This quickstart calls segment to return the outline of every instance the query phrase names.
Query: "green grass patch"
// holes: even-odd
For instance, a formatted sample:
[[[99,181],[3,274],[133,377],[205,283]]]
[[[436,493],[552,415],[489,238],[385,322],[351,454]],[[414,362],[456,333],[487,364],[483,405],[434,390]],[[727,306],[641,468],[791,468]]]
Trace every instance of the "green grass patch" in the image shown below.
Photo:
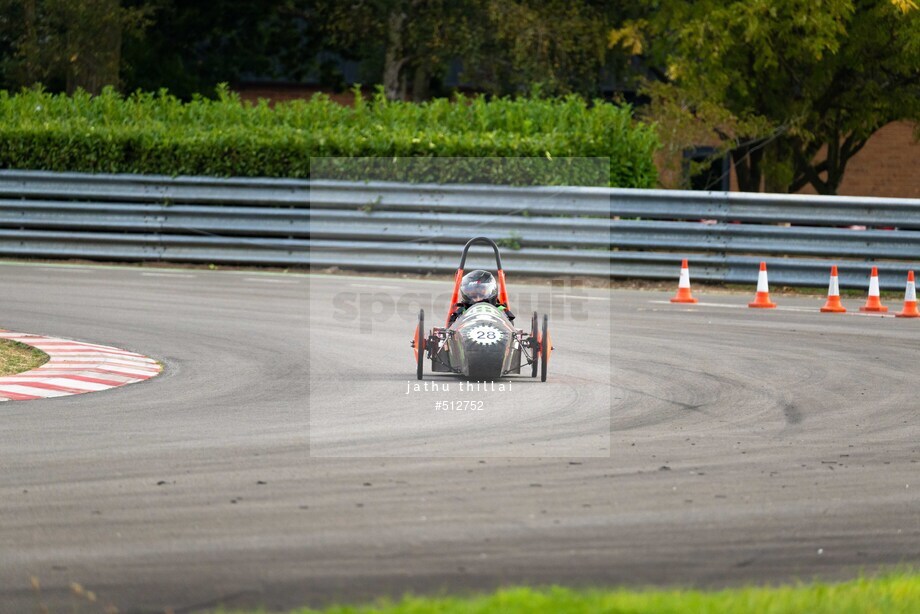
[[[46,353],[38,349],[12,340],[0,339],[0,376],[12,375],[33,369],[40,366],[48,361],[49,357]]]
[[[711,591],[687,590],[575,590],[557,587],[548,589],[512,588],[485,595],[465,598],[455,597],[440,598],[406,597],[397,602],[387,602],[366,606],[336,606],[320,610],[302,609],[292,611],[301,614],[419,614],[431,612],[442,614],[527,614],[538,612],[561,614],[667,614],[671,613],[716,614],[782,614],[803,613],[812,614],[913,613],[920,612],[920,575],[906,572],[853,580],[837,584],[813,583],[774,587],[752,587]]]

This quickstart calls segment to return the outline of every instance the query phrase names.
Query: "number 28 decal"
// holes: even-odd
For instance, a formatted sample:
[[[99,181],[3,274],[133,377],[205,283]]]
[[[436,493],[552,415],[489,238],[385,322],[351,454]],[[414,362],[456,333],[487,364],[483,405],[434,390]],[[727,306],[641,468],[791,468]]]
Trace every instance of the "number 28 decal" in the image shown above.
[[[502,339],[504,333],[500,330],[491,326],[478,326],[469,330],[467,337],[471,340],[479,344],[486,345],[490,345],[496,343]]]

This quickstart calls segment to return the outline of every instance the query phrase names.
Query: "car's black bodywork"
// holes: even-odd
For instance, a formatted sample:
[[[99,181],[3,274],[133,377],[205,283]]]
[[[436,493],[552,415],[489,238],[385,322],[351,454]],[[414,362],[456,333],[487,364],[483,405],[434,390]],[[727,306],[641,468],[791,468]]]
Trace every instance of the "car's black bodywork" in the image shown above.
[[[541,380],[546,381],[547,362],[551,348],[548,332],[548,318],[544,316],[543,331],[537,329],[537,313],[533,314],[530,331],[515,328],[507,316],[507,310],[488,302],[480,302],[470,306],[445,328],[436,327],[424,334],[424,312],[419,312],[419,325],[412,343],[416,353],[418,379],[422,379],[426,357],[430,362],[430,369],[436,373],[453,373],[475,381],[494,380],[513,374],[520,374],[522,367],[531,366],[531,376],[536,378],[538,362],[541,367]],[[469,241],[464,247],[459,268],[455,276],[455,285],[450,308],[456,304],[468,250],[474,242],[485,243],[493,248],[496,258],[499,288],[498,305],[507,307],[508,299],[498,246],[490,238],[478,237]]]

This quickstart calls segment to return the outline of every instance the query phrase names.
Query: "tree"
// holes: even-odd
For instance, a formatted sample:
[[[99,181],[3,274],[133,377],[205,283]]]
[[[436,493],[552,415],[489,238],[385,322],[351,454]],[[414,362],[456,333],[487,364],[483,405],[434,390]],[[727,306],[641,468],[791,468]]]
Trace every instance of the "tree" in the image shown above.
[[[428,98],[432,87],[442,83],[450,70],[459,70],[460,77],[478,89],[497,95],[511,95],[539,91],[547,95],[579,93],[589,97],[597,97],[604,69],[610,56],[620,54],[607,48],[607,32],[621,3],[602,0],[572,2],[565,0],[357,0],[350,2],[335,0],[317,0],[315,10],[324,31],[328,48],[351,57],[379,61],[378,77],[388,98],[402,100]]]
[[[741,190],[756,191],[763,185],[775,191],[797,190],[808,184],[824,195],[836,193],[848,162],[878,128],[897,119],[920,119],[920,15],[913,0],[830,0],[819,4],[808,0],[751,0],[727,3],[710,0],[666,3],[643,23],[633,22],[614,32],[611,41],[619,45],[631,38],[654,48],[645,54],[663,68],[664,82],[649,85],[654,112],[678,133],[691,133],[705,127],[730,151]]]
[[[337,0],[316,0],[314,8],[326,39],[327,47],[344,55],[371,61],[377,60],[380,67],[379,79],[388,98],[395,100],[421,100],[427,98],[433,80],[442,79],[449,67],[449,63],[468,49],[472,30],[482,26],[484,0],[357,0],[348,3]]]
[[[97,94],[107,85],[119,85],[123,37],[139,34],[149,22],[151,11],[149,7],[124,8],[117,0],[1,0],[0,11],[8,18],[2,23],[10,52],[5,61],[3,71],[11,85],[28,86],[36,83],[61,82],[69,94],[78,88]]]
[[[165,87],[181,98],[187,99],[196,93],[212,92],[217,84],[254,76],[259,78],[292,81],[304,80],[318,68],[316,59],[323,43],[317,32],[317,18],[310,2],[294,0],[264,0],[258,3],[247,0],[154,0],[156,4],[155,22],[150,25],[143,40],[133,40],[126,43],[122,71],[125,89],[154,91]],[[146,0],[135,0],[140,7]]]
[[[846,25],[846,33],[837,52],[824,59],[819,65],[820,74],[812,78],[812,103],[805,111],[804,128],[791,131],[781,144],[792,152],[790,191],[796,191],[809,184],[820,194],[835,194],[843,178],[848,161],[861,150],[873,133],[890,122],[903,119],[920,120],[920,11],[914,3],[903,0],[855,1],[852,16]],[[823,146],[826,150],[824,158],[816,161],[815,156]]]
[[[520,94],[536,90],[546,95],[560,95],[578,93],[590,98],[598,96],[604,69],[611,54],[607,44],[607,35],[617,3],[598,1],[571,2],[566,0],[489,0],[485,3],[486,17],[475,46],[464,58],[465,72],[474,82],[494,94]]]

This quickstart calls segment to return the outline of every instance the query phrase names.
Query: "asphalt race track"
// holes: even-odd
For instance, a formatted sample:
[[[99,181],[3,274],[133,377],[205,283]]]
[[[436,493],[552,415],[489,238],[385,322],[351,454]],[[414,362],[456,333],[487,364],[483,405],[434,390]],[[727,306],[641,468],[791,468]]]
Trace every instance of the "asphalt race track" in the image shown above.
[[[609,342],[582,323],[561,317],[556,324],[549,383],[525,379],[499,402],[519,414],[533,407],[532,431],[501,432],[489,409],[421,420],[406,420],[406,382],[415,380],[409,340],[414,324],[392,319],[365,335],[356,324],[322,316],[311,325],[308,306],[353,290],[397,298],[407,290],[446,292],[444,282],[211,271],[36,265],[0,265],[0,327],[122,347],[162,360],[166,371],[152,380],[100,393],[0,405],[0,611],[27,611],[39,602],[29,577],[42,581],[41,600],[60,610],[73,604],[67,585],[75,580],[124,612],[181,612],[221,605],[278,607],[371,599],[383,594],[462,592],[515,583],[596,586],[647,584],[713,586],[819,577],[833,579],[920,559],[920,406],[917,386],[920,321],[816,313],[820,300],[782,298],[780,311],[747,310],[748,296],[700,296],[709,303],[688,308],[664,303],[665,293],[587,290],[586,309],[613,315]],[[355,433],[354,439],[318,428],[327,439],[311,442],[311,411]],[[494,452],[507,440],[509,454],[480,455],[472,442]],[[597,411],[606,389],[611,407]]]

